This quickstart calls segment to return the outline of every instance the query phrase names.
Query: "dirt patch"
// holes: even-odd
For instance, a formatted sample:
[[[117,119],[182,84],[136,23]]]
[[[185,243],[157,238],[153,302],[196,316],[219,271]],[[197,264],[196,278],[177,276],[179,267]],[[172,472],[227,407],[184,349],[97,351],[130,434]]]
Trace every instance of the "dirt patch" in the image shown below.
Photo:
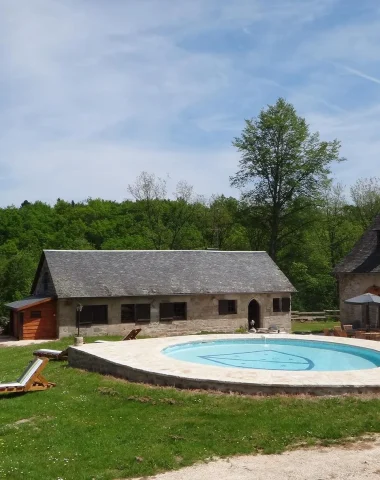
[[[207,479],[230,480],[354,480],[379,480],[380,470],[380,434],[369,437],[365,437],[355,443],[350,441],[343,445],[331,447],[313,447],[309,449],[293,450],[277,455],[256,455],[235,457],[213,460],[206,463],[199,464],[176,471],[169,472],[151,477],[141,477],[137,480],[202,480]]]

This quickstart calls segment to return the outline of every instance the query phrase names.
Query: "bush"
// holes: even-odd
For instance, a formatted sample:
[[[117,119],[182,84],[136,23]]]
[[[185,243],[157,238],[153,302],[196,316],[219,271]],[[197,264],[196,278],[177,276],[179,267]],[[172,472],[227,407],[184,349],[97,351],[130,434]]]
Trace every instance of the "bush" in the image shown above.
[[[9,332],[10,320],[9,318],[4,316],[0,316],[0,333],[7,333]]]

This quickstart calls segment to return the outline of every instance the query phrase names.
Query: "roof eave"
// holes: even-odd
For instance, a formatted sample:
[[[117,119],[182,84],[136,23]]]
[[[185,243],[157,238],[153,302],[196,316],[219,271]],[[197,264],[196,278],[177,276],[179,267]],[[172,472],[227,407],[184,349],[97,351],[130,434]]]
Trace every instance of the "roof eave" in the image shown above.
[[[16,303],[14,302],[12,302],[8,304],[5,304],[5,308],[6,307],[16,312],[21,311],[27,309],[31,307],[37,306],[41,304],[50,302],[51,301],[55,299],[52,297],[47,297],[43,299],[40,299],[36,298],[36,302],[31,303],[20,307],[12,307],[12,303]]]

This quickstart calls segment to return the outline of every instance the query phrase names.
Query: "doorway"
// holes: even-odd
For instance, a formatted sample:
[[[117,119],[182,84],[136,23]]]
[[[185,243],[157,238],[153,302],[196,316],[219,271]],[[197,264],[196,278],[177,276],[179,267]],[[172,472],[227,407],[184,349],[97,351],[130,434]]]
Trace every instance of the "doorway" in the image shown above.
[[[17,332],[17,337],[15,338],[22,339],[23,339],[23,335],[24,317],[24,312],[18,312]]]
[[[258,302],[255,300],[251,300],[251,301],[248,306],[248,329],[252,328],[253,327],[256,329],[261,328],[260,310],[260,306]],[[251,323],[254,322],[254,324]]]

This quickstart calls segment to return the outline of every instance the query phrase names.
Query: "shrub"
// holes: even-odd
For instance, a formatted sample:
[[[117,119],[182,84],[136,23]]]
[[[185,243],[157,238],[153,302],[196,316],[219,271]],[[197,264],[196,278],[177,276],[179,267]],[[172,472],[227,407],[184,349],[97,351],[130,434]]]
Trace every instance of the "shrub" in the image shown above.
[[[9,318],[4,316],[0,316],[0,333],[7,333],[9,332],[10,320]]]

